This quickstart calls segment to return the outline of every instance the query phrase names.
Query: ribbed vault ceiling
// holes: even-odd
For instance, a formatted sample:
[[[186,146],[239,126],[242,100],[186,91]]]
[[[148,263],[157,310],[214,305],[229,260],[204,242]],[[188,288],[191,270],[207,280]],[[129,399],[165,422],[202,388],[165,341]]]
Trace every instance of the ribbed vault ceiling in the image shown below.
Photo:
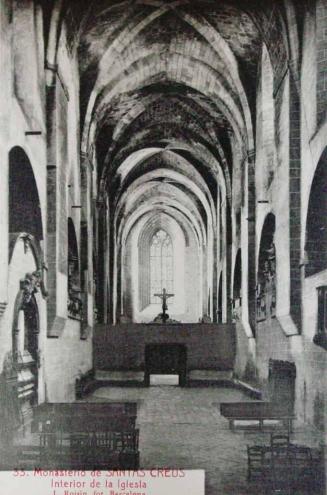
[[[101,193],[109,194],[111,205],[116,208],[116,220],[118,230],[129,215],[143,209],[150,201],[154,210],[167,202],[171,204],[173,199],[195,214],[202,227],[214,223],[214,208],[219,188],[223,197],[231,198],[234,152],[241,156],[253,148],[256,78],[261,56],[262,42],[266,43],[273,65],[282,60],[287,48],[281,42],[278,54],[270,48],[267,33],[271,33],[272,21],[276,27],[276,34],[282,41],[283,25],[283,12],[278,5],[282,2],[246,0],[242,1],[227,0],[217,1],[177,0],[83,1],[66,3],[66,19],[70,23],[69,42],[78,55],[80,76],[81,112],[81,139],[83,151],[87,153],[95,148]]]

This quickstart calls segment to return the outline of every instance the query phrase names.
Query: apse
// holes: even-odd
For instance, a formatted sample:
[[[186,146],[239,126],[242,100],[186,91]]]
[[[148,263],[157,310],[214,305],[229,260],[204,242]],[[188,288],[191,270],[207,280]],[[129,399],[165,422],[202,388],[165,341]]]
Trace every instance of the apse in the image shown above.
[[[129,321],[150,323],[162,312],[162,299],[154,294],[162,294],[163,288],[171,295],[168,300],[168,312],[170,319],[183,322],[197,322],[201,315],[201,280],[199,246],[191,227],[181,215],[168,209],[168,212],[157,210],[142,216],[135,223],[128,234],[124,248],[124,259],[122,275],[122,303],[119,317]]]
[[[216,214],[214,200],[217,187],[214,180],[208,181],[208,171],[195,166],[192,159],[174,149],[163,149],[159,147],[147,147],[134,152],[124,159],[115,171],[108,191],[113,212],[113,236],[116,255],[112,266],[114,299],[116,302],[113,310],[116,321],[148,323],[153,321],[162,311],[159,294],[165,289],[173,296],[169,296],[168,311],[170,319],[180,322],[197,322],[206,314],[213,313],[212,298],[214,281],[211,273],[216,225]]]

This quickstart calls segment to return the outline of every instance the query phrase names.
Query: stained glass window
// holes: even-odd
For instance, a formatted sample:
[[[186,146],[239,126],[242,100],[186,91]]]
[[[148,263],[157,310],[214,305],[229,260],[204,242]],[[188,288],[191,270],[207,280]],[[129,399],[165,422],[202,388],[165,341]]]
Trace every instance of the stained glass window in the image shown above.
[[[161,304],[161,299],[153,295],[156,293],[161,293],[164,288],[169,292],[173,292],[173,248],[170,236],[163,230],[158,230],[152,238],[150,246],[150,296],[151,304]]]

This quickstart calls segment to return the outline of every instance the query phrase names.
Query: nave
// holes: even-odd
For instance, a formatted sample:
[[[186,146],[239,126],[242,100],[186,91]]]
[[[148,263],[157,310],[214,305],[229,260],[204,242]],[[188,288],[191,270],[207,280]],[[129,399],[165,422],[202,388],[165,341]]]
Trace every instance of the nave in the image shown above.
[[[148,397],[150,410],[157,389],[151,387],[151,373],[177,373],[180,388],[163,389],[184,410],[178,395],[192,394],[201,411],[202,388],[192,388],[198,379],[219,384],[221,372],[228,374],[228,386],[254,391],[258,404],[226,399],[221,428],[255,417],[259,427],[268,420],[285,421],[297,431],[312,430],[326,450],[327,247],[327,0],[20,0],[0,0],[0,56],[2,62],[0,104],[0,434],[0,461],[6,463],[6,450],[25,435],[41,413],[41,428],[54,416],[54,431],[41,431],[41,451],[53,456],[48,439],[59,439],[58,462],[94,464],[96,455],[78,447],[91,441],[92,431],[80,431],[85,415],[90,413],[89,429],[98,421],[96,445],[111,465],[137,464],[149,446],[125,403],[85,407],[80,402],[98,389],[100,373],[125,382],[136,378],[135,402]],[[284,455],[304,472],[311,461],[310,441],[285,440]],[[275,452],[261,447],[247,452],[262,459],[261,468],[264,473],[267,453],[269,475]],[[204,398],[205,409],[215,417],[211,403]],[[228,449],[230,463],[238,453]],[[107,384],[117,393],[112,380]],[[196,441],[203,446],[201,434]]]
[[[184,389],[171,386],[155,386],[148,389],[112,387],[104,387],[97,390],[88,400],[105,401],[129,400],[138,402],[138,416],[137,423],[140,429],[140,446],[141,456],[140,463],[143,469],[161,468],[204,469],[206,481],[206,495],[251,495],[262,494],[264,489],[269,491],[269,486],[265,488],[257,481],[247,483],[247,445],[268,444],[272,430],[262,433],[250,428],[231,432],[228,427],[228,422],[220,415],[219,408],[221,402],[251,401],[248,395],[235,389],[211,387],[188,388]],[[297,428],[292,436],[292,442],[304,444],[319,450],[321,446],[321,437],[310,428]],[[299,495],[323,493],[324,487],[322,486],[315,491],[312,486],[312,491],[298,491]]]

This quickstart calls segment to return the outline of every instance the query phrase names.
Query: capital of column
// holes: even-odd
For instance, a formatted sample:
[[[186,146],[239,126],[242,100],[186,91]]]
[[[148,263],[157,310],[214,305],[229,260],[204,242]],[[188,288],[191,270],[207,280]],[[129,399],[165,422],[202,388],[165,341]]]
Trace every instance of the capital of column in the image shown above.
[[[82,165],[85,166],[85,163],[89,169],[92,171],[93,171],[94,167],[93,166],[92,160],[89,153],[84,151],[81,151],[80,154],[80,160]]]
[[[256,155],[256,153],[255,149],[250,149],[252,150],[247,150],[243,152],[243,155],[241,161],[241,168],[243,167],[246,162],[251,165],[254,164]]]
[[[256,157],[256,153],[255,149],[252,149],[247,151],[247,159],[249,163],[254,163]]]
[[[96,208],[99,210],[106,210],[108,209],[106,200],[103,194],[102,194],[100,195],[99,195],[95,202]]]
[[[2,317],[4,313],[8,303],[4,301],[1,301],[0,304],[0,317]]]

